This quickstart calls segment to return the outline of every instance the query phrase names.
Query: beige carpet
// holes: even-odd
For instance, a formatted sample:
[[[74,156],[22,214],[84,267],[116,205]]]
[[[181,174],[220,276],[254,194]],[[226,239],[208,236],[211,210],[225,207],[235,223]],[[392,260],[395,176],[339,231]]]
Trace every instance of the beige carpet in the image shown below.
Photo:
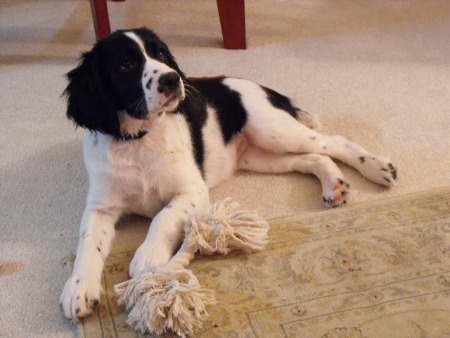
[[[450,185],[450,7],[447,0],[357,0],[246,0],[248,50],[230,51],[222,49],[220,29],[215,0],[128,0],[124,2],[108,2],[113,28],[127,28],[145,25],[154,28],[171,47],[182,69],[190,76],[228,74],[250,79],[278,90],[294,98],[302,109],[319,114],[324,125],[324,132],[344,135],[381,155],[390,156],[399,168],[398,185],[389,191],[374,185],[346,166],[339,164],[351,186],[350,205],[433,188]],[[60,260],[77,247],[78,230],[87,190],[87,179],[81,155],[81,130],[76,130],[65,117],[65,102],[59,97],[66,84],[63,74],[76,66],[79,53],[89,49],[94,41],[89,0],[0,0],[0,265],[0,337],[73,337],[77,326],[62,317],[59,310],[58,299],[68,273]],[[211,192],[213,202],[230,196],[247,209],[255,209],[269,218],[322,210],[320,188],[316,178],[306,175],[262,175],[241,173]],[[123,220],[118,229],[117,246],[142,241],[148,222],[144,219]]]
[[[266,250],[251,255],[235,254],[227,256],[198,257],[191,266],[203,287],[215,290],[219,304],[209,308],[210,317],[196,337],[299,337],[356,338],[443,337],[450,334],[450,187],[371,203],[357,204],[349,207],[304,215],[273,219],[270,223],[269,244]],[[87,338],[113,337],[124,338],[139,336],[126,323],[126,312],[116,305],[117,299],[112,286],[127,279],[127,268],[136,248],[123,249],[115,248],[107,263],[103,283],[106,293],[102,298],[102,305],[97,313],[80,325],[80,336]]]

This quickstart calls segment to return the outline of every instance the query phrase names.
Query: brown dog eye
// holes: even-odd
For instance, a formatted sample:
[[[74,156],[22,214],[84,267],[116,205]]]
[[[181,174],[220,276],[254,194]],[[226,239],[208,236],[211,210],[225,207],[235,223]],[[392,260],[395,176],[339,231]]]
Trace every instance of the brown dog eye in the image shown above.
[[[128,58],[125,58],[120,65],[119,69],[122,71],[129,71],[134,70],[137,66],[137,62],[134,61]]]
[[[160,51],[157,56],[159,60],[163,60],[165,59],[165,55],[164,52]]]

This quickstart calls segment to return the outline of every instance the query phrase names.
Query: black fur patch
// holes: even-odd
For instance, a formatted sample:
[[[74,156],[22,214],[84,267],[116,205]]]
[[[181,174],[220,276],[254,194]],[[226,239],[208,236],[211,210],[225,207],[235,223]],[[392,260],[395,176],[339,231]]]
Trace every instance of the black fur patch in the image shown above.
[[[221,128],[225,144],[228,144],[233,136],[238,133],[241,132],[247,120],[247,114],[245,109],[242,104],[241,97],[239,93],[230,89],[225,85],[223,83],[224,78],[200,78],[192,81],[191,83],[206,99],[208,104],[216,109],[218,118]]]
[[[182,114],[185,116],[189,126],[193,147],[193,154],[197,164],[203,175],[204,149],[203,136],[202,129],[205,123],[207,118],[206,103],[204,99],[200,93],[194,93],[194,95],[187,95],[184,101],[182,101],[176,113],[178,114]]]
[[[298,114],[301,110],[293,105],[290,99],[287,97],[269,88],[262,86],[260,86],[265,92],[269,101],[273,106],[277,108],[285,111],[295,118],[298,118]]]

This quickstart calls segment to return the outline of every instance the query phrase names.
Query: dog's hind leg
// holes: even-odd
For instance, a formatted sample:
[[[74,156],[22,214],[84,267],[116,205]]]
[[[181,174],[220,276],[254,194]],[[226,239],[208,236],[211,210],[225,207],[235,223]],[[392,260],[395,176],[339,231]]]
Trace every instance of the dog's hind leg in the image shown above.
[[[310,153],[326,155],[339,160],[351,166],[360,172],[366,178],[376,183],[386,186],[392,186],[397,176],[397,171],[389,159],[376,155],[372,154],[360,146],[352,142],[341,136],[337,136],[323,135],[314,130],[308,128],[283,111],[273,107],[268,104],[264,110],[255,112],[249,111],[248,119],[245,130],[245,134],[250,143],[269,152],[280,153]]]
[[[269,152],[280,153],[312,153],[326,155],[339,160],[357,169],[363,176],[376,183],[387,186],[392,186],[397,176],[397,171],[388,158],[372,154],[360,146],[341,136],[333,136],[323,135],[299,122],[292,114],[292,105],[285,110],[282,105],[275,105],[271,102],[263,88],[256,84],[242,79],[227,78],[223,81],[231,89],[241,94],[240,99],[247,113],[247,119],[244,131],[246,138],[254,145]]]
[[[320,181],[322,186],[322,199],[325,205],[329,207],[335,207],[346,202],[349,189],[349,185],[343,180],[343,176],[340,170],[332,160],[327,156],[315,154],[305,154],[301,155],[295,154],[279,154],[267,152],[254,146],[249,146],[241,156],[238,163],[238,169],[248,170],[265,173],[283,173],[296,171],[315,175]]]

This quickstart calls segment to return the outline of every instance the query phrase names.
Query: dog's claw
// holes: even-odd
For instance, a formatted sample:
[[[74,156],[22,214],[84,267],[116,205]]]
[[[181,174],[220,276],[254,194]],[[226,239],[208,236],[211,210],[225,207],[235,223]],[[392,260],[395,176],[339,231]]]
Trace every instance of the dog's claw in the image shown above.
[[[325,206],[328,207],[333,208],[343,204],[347,203],[347,199],[349,191],[350,185],[342,179],[338,178],[336,183],[333,185],[331,190],[326,189],[322,199]]]

